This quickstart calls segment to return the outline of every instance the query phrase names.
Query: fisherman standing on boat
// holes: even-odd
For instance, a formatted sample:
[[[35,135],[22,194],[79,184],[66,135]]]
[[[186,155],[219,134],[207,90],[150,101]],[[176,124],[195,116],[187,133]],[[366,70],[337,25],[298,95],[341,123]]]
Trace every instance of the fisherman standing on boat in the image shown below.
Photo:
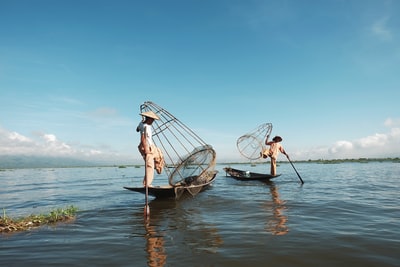
[[[139,151],[141,154],[145,162],[145,174],[143,182],[143,186],[151,186],[154,176],[154,161],[156,149],[152,139],[152,124],[154,120],[158,120],[160,118],[152,111],[148,111],[140,113],[144,118],[139,124],[136,129],[137,132],[140,132],[140,143],[138,147]]]
[[[280,143],[283,139],[279,136],[275,136],[272,140],[273,141],[269,141],[268,142],[269,136],[268,134],[265,141],[265,145],[269,145],[271,147],[263,152],[261,157],[266,158],[269,156],[271,159],[271,167],[270,174],[274,176],[276,175],[276,162],[279,151],[280,152],[286,156],[289,160],[289,156],[285,151],[283,147]]]

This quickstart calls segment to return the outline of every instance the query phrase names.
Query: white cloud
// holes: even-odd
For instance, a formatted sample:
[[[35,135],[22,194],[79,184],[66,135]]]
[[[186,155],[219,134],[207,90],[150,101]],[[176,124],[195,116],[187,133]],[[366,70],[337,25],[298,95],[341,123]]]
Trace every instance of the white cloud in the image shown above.
[[[47,140],[45,141],[49,143],[54,142],[57,140],[55,136],[56,135],[50,134],[44,134],[43,137],[43,139]]]
[[[21,143],[28,143],[32,141],[28,138],[15,132],[12,132],[8,134],[8,138],[11,140]]]
[[[387,23],[389,19],[389,17],[384,17],[374,22],[372,26],[371,27],[371,32],[381,40],[385,41],[389,41],[392,40],[392,33],[388,28]]]
[[[400,127],[400,118],[396,119],[389,118],[385,120],[384,125],[388,127]]]
[[[89,151],[89,155],[100,155],[104,153],[99,150],[96,150],[92,149],[90,150]]]
[[[58,139],[56,135],[47,133],[35,133],[28,137],[15,132],[9,131],[0,127],[0,155],[26,155],[49,156],[67,156],[81,159],[98,160],[112,162],[123,160],[122,162],[132,162],[131,155],[127,156],[121,155],[108,146],[96,146],[76,143],[69,144]],[[330,146],[323,145],[306,150],[298,151],[290,151],[290,157],[294,160],[303,160],[361,158],[400,157],[400,118],[387,118],[384,123],[388,128],[387,133],[377,133],[373,134],[353,140],[342,140],[335,142]],[[219,141],[216,146],[218,157],[221,162],[233,158],[240,160],[244,158],[239,157],[236,149],[230,145],[225,146],[223,141]]]
[[[400,119],[395,119],[389,118],[385,121],[385,125],[390,129],[385,133],[377,133],[364,137],[350,141],[348,140],[341,140],[334,143],[330,146],[323,146],[312,148],[308,150],[298,151],[293,151],[291,154],[291,158],[298,160],[302,160],[333,159],[343,159],[350,158],[354,159],[363,158],[377,158],[396,157],[400,157]]]
[[[68,144],[60,140],[53,134],[43,133],[37,132],[32,134],[32,138],[27,137],[16,132],[12,132],[0,127],[0,155],[16,155],[39,156],[69,157],[88,160],[112,162],[119,159],[123,161],[127,159],[127,157],[111,151],[110,148],[98,148],[91,146],[77,144],[73,145]]]
[[[62,155],[66,156],[67,155],[72,155],[76,154],[77,151],[70,147],[70,146],[63,142],[58,140],[56,136],[52,134],[42,134],[38,136],[40,137],[39,141],[37,144],[42,147],[44,151],[48,154]]]
[[[374,135],[362,138],[359,139],[354,141],[354,144],[355,148],[372,148],[383,147],[388,144],[387,143],[388,139],[388,135],[386,134],[376,134]]]
[[[99,108],[89,113],[91,115],[95,117],[103,118],[105,117],[109,117],[113,118],[117,115],[117,111],[115,109],[106,107],[101,107],[103,108]]]
[[[17,154],[30,155],[63,155],[74,154],[74,150],[66,144],[58,140],[55,135],[51,134],[44,134],[40,133],[36,134],[31,138],[22,135],[16,132],[10,132],[0,127],[0,154],[9,154],[13,155]]]
[[[329,149],[329,153],[333,154],[337,154],[345,152],[347,152],[353,149],[353,144],[351,142],[347,141],[338,141]]]

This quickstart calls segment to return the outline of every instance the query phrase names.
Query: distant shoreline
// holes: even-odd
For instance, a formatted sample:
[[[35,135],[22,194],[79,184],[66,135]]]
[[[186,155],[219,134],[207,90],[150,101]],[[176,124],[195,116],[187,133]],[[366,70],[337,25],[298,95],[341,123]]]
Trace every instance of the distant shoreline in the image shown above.
[[[141,164],[100,164],[92,163],[73,165],[72,163],[70,166],[63,164],[58,165],[56,164],[51,164],[47,165],[42,163],[36,166],[33,164],[29,164],[29,166],[23,166],[23,163],[19,166],[2,166],[0,161],[0,171],[3,171],[13,169],[30,169],[53,168],[101,168],[108,167],[125,168],[130,167],[141,168],[145,165]],[[387,162],[400,163],[400,157],[396,157],[394,158],[369,158],[347,159],[333,159],[327,160],[323,159],[313,160],[291,160],[292,162],[299,163],[311,163],[328,164],[351,163],[357,163],[380,162]],[[216,165],[226,165],[247,164],[256,165],[260,164],[264,164],[269,161],[239,161],[235,162],[221,162]],[[288,163],[288,160],[278,160],[278,163]]]
[[[325,160],[321,159],[315,160],[291,160],[291,162],[298,163],[311,163],[326,164],[330,164],[351,163],[358,163],[379,162],[385,162],[400,163],[400,157],[395,157],[397,158],[370,158],[348,159],[337,159]],[[257,161],[259,162],[235,162],[217,163],[217,165],[226,165],[245,164],[249,164],[253,165],[264,164],[270,161],[261,161],[263,162]],[[278,160],[277,163],[282,164],[289,163],[287,160]]]

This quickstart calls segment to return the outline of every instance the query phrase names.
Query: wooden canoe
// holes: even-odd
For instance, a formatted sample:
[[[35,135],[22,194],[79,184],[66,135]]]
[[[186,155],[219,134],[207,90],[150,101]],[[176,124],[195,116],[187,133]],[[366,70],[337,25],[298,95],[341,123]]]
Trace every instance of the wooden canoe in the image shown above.
[[[163,185],[159,186],[157,185],[148,187],[148,194],[157,198],[173,198],[177,199],[181,198],[185,196],[192,196],[203,191],[209,187],[216,177],[217,171],[215,171],[207,182],[198,185],[181,183],[175,186],[167,185]],[[123,187],[126,189],[137,192],[145,194],[147,189],[143,186],[144,187]],[[190,176],[187,180],[193,180]]]
[[[224,167],[226,168],[223,168],[226,173],[226,176],[230,175],[229,176],[239,180],[269,180],[280,176],[281,174],[274,175],[258,173],[247,171],[236,169],[228,167]]]

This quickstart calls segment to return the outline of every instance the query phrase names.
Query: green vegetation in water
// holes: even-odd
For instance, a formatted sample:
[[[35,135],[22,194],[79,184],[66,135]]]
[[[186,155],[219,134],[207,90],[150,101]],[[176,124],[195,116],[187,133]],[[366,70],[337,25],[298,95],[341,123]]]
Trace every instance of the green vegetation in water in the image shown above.
[[[72,205],[64,209],[60,208],[53,210],[48,214],[31,215],[23,218],[13,219],[7,216],[4,208],[3,211],[3,216],[0,217],[0,233],[14,232],[19,231],[23,231],[42,226],[48,224],[54,224],[58,222],[64,222],[74,220],[78,209]]]

